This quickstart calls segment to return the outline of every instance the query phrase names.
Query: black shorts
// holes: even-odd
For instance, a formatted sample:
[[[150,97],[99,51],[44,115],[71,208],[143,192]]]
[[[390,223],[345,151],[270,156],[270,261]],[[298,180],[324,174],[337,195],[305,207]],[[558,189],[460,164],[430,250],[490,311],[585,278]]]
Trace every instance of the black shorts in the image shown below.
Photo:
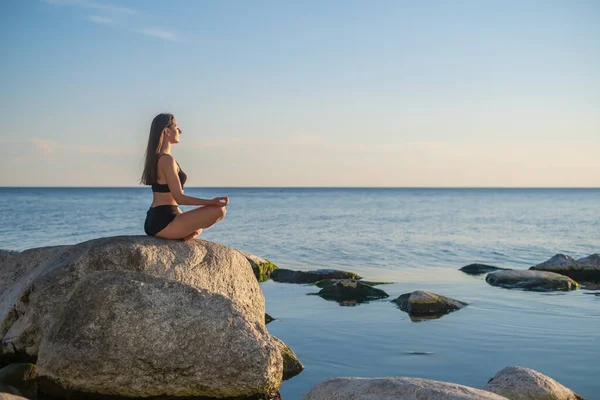
[[[172,205],[162,205],[160,206],[152,207],[148,210],[144,226],[145,233],[150,236],[154,236],[162,230],[179,214],[179,210],[178,206]]]

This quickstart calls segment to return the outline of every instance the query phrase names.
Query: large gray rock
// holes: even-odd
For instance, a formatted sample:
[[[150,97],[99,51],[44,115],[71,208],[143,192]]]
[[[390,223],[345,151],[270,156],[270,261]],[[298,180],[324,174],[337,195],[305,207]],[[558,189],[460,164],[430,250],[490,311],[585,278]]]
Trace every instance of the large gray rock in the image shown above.
[[[0,263],[5,261],[18,255],[20,253],[19,252],[11,250],[8,250],[0,249]]]
[[[424,379],[403,377],[392,377],[388,378],[334,378],[318,384],[303,396],[302,400],[427,400],[508,400],[507,398],[490,392],[461,385]]]
[[[185,307],[180,310],[166,300],[170,293],[176,297],[185,290],[195,293],[189,301],[197,301],[201,298],[208,302],[207,308],[214,299],[216,308],[233,317],[227,319],[230,329],[239,329],[238,335],[253,343],[261,343],[264,359],[249,366],[245,357],[240,355],[242,363],[229,364],[230,354],[226,348],[204,353],[211,356],[212,369],[217,367],[236,377],[248,374],[258,377],[253,386],[254,393],[277,386],[281,383],[282,367],[280,350],[265,331],[265,309],[263,296],[248,259],[239,251],[214,243],[200,240],[186,241],[174,241],[144,236],[124,236],[97,239],[74,245],[31,249],[9,257],[0,264],[0,336],[3,340],[0,355],[2,364],[23,360],[41,363],[48,387],[55,386],[60,391],[62,382],[55,379],[75,370],[61,363],[61,351],[86,361],[77,338],[95,334],[100,341],[114,337],[125,322],[116,321],[109,332],[90,332],[110,323],[84,325],[84,318],[93,318],[84,313],[71,321],[69,313],[79,314],[73,296],[80,284],[85,284],[92,293],[95,286],[89,284],[88,279],[98,279],[98,272],[123,274],[138,273],[146,278],[135,278],[136,283],[155,278],[164,283],[150,285],[144,290],[163,291],[157,298],[165,298],[164,309],[155,303],[157,310],[142,308],[153,301],[144,291],[134,298],[121,297],[122,304],[104,305],[122,310],[135,306],[144,310],[150,320],[159,321],[162,316],[166,318],[160,326],[165,330],[147,328],[137,331],[138,339],[129,338],[130,357],[140,349],[147,351],[145,359],[160,360],[146,367],[167,373],[187,374],[186,370],[164,358],[164,347],[158,343],[169,343],[174,339],[164,332],[170,332],[167,325],[176,327],[174,350],[198,340],[199,331],[183,328],[177,320],[181,313],[192,326],[196,326],[195,314]],[[82,390],[97,390],[110,370],[98,362],[72,364],[85,367],[85,371],[70,376]],[[223,393],[242,393],[249,384],[249,378],[232,388],[225,388]],[[165,376],[162,394],[169,390],[180,390],[169,386],[169,376]],[[85,382],[77,381],[79,375],[91,378],[97,371],[98,377]],[[119,389],[120,376],[113,376],[112,384]],[[181,354],[188,356],[194,349],[186,347]],[[155,347],[144,347],[143,342],[156,343]],[[68,331],[68,326],[86,329]],[[189,390],[200,391],[205,389],[194,386]],[[40,346],[46,349],[38,359]],[[127,284],[115,281],[116,288]],[[173,289],[172,284],[186,288]],[[116,293],[113,297],[115,303],[119,298]],[[254,349],[248,355],[259,354]],[[153,381],[155,385],[162,383],[158,379]],[[152,385],[146,390],[157,390]],[[130,320],[135,319],[131,310]],[[164,311],[171,306],[170,313]],[[154,348],[157,354],[150,353]],[[243,371],[235,370],[241,366]]]
[[[0,263],[0,335],[3,339],[0,353],[4,362],[15,360],[34,361],[42,336],[57,319],[71,295],[77,282],[87,275],[97,271],[136,271],[152,276],[181,282],[198,289],[205,289],[211,293],[223,295],[234,300],[234,306],[242,312],[250,322],[259,322],[264,325],[264,298],[248,260],[238,251],[219,244],[200,240],[186,241],[173,241],[144,236],[124,236],[97,239],[70,246],[45,247],[26,250]]]
[[[37,366],[40,391],[58,397],[68,397],[78,392],[135,397],[143,397],[163,395],[179,396],[235,397],[277,392],[281,382],[283,365],[278,343],[266,332],[264,323],[250,320],[231,298],[181,283],[153,277],[137,272],[106,271],[89,274],[78,283],[66,306],[42,341],[40,347]]]
[[[415,317],[428,316],[441,316],[450,312],[458,310],[468,305],[467,303],[443,296],[425,291],[418,290],[413,292],[404,294],[393,300],[402,310]]]
[[[569,277],[579,282],[600,282],[600,254],[594,254],[577,260],[571,257],[560,254],[557,254],[547,261],[539,264],[530,268],[530,270],[534,270],[547,271],[561,274]]]
[[[271,279],[277,282],[288,283],[299,283],[297,284],[314,283],[326,279],[361,279],[361,277],[354,273],[345,271],[330,269],[322,269],[307,271],[303,271],[291,270],[279,268],[272,271],[271,275]]]
[[[513,270],[509,271],[501,271],[490,273],[486,276],[486,281],[493,286],[498,286],[511,289],[514,288],[535,291],[567,291],[577,289],[578,283],[566,276],[552,272],[528,270]]]
[[[535,370],[519,366],[511,366],[503,369],[492,378],[483,389],[506,397],[512,400],[583,400],[583,398],[549,377],[542,374]]]

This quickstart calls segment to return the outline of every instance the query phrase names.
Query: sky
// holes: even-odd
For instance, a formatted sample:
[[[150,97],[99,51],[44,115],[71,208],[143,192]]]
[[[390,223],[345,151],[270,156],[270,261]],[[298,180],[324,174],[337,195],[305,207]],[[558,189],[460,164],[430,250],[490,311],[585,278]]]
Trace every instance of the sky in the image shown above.
[[[141,0],[6,0],[2,2],[0,85],[0,186],[139,186],[151,121],[160,112],[174,113],[183,132],[172,153],[188,176],[187,186],[502,187],[600,187],[600,1],[374,0],[173,1]]]

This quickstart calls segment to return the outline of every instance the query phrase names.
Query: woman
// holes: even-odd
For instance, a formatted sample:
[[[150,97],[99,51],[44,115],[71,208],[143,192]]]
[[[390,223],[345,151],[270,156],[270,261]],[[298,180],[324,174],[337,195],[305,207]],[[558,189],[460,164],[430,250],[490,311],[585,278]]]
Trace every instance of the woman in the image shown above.
[[[219,197],[209,200],[188,196],[183,193],[183,186],[186,182],[187,176],[181,169],[171,153],[171,145],[178,143],[182,132],[176,120],[172,114],[164,113],[156,116],[152,121],[145,158],[145,165],[141,183],[152,186],[153,200],[146,217],[144,228],[147,235],[168,239],[177,239],[190,240],[201,234],[202,230],[209,227],[224,218],[226,213],[225,206],[230,203],[228,197]],[[195,205],[201,207],[182,213],[179,209],[178,205]]]

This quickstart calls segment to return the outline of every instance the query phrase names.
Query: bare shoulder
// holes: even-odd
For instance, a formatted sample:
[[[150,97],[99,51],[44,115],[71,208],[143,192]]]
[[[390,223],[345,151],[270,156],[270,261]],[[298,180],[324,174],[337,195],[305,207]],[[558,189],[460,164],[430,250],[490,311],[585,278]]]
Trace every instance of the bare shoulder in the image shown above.
[[[167,167],[171,166],[175,164],[175,160],[173,156],[169,154],[165,154],[159,157],[158,164],[160,167]]]

